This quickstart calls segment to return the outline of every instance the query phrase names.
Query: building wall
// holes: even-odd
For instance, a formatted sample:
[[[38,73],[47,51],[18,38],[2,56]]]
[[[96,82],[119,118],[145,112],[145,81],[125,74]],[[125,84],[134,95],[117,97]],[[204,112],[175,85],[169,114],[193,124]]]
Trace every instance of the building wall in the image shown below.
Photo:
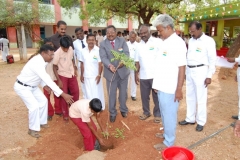
[[[80,10],[80,8],[76,8],[73,10],[72,10],[70,14],[71,14],[70,18],[69,15],[67,13],[66,9],[62,8],[61,9],[61,20],[62,20],[66,22],[68,26],[82,26],[82,23],[81,19],[80,19],[78,14]]]

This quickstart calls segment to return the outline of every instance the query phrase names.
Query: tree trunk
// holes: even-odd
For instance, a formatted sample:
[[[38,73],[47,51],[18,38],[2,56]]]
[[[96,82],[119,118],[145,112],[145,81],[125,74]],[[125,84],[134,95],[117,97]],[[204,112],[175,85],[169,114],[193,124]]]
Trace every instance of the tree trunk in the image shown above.
[[[23,56],[22,47],[22,43],[21,32],[21,28],[20,27],[16,27],[17,31],[17,36],[18,44],[19,52],[20,60],[23,60]]]
[[[25,25],[21,24],[21,28],[22,40],[22,48],[23,56],[23,60],[27,61],[27,53],[26,40],[24,28],[24,26]]]
[[[238,52],[240,48],[240,33],[238,36],[230,47],[230,49],[228,51],[226,56],[229,57],[238,57],[239,53],[238,55]]]

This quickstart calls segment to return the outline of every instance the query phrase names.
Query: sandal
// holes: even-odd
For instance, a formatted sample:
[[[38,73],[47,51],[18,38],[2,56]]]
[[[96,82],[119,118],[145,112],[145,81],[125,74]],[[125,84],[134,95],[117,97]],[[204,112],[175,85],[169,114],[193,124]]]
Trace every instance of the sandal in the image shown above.
[[[69,118],[68,117],[64,117],[63,119],[67,124],[69,122]]]
[[[153,146],[156,150],[160,151],[166,149],[168,147],[164,144],[162,143],[158,143],[160,144],[157,144]]]
[[[164,139],[164,137],[162,133],[157,133],[154,135],[158,138],[160,138]]]
[[[154,119],[154,123],[160,123],[161,122],[161,118],[159,117],[155,117]]]
[[[139,116],[140,121],[141,120],[145,120],[151,116],[151,114],[147,115],[143,114]]]
[[[37,132],[39,131],[36,131],[29,129],[28,134],[35,138],[37,138],[41,137],[39,133]]]

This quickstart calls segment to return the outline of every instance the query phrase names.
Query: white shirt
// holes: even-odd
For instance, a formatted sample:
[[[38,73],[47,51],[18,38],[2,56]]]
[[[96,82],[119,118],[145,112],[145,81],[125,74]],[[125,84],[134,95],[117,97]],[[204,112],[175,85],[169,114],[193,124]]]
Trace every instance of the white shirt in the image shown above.
[[[95,46],[94,47],[90,52],[88,48],[89,47],[85,47],[82,51],[82,53],[80,57],[80,61],[83,62],[84,68],[84,72],[83,76],[87,78],[95,78],[97,77],[99,73],[98,74],[99,69],[98,71],[99,66],[98,65],[100,61],[101,63],[101,60],[99,54],[99,47]]]
[[[2,45],[4,46],[8,46],[9,40],[5,38],[1,38],[0,41],[0,43],[4,44]]]
[[[140,68],[140,79],[153,79],[154,75],[154,70],[155,70],[154,66],[157,54],[159,54],[159,48],[161,45],[162,41],[163,40],[150,37],[146,43],[142,40],[141,40],[136,49],[135,60],[135,62],[139,62]]]
[[[100,44],[104,39],[105,38],[101,35],[102,36],[98,35],[97,34],[96,39],[98,42],[98,46],[100,46]]]
[[[175,94],[176,89],[177,87],[178,79],[179,67],[181,66],[185,66],[186,64],[186,56],[187,50],[185,42],[175,33],[172,34],[172,35],[163,41],[161,46],[160,51],[157,57],[154,76],[152,88],[168,94]]]
[[[216,54],[216,46],[215,42],[212,38],[208,36],[203,33],[203,34],[200,38],[196,39],[192,38],[189,40],[187,56],[187,65],[198,65],[202,64],[207,65],[209,66],[207,76],[207,78],[211,78],[212,76],[215,72]]]
[[[53,81],[47,73],[45,69],[45,68],[48,63],[46,63],[41,55],[40,54],[35,56],[30,60],[29,60],[23,68],[19,76],[17,76],[17,80],[18,80],[24,84],[32,86],[37,86],[41,83],[42,86],[45,86],[45,84],[51,88],[56,96],[59,97],[63,92]]]
[[[86,43],[86,39],[85,38],[82,40],[77,39],[73,42],[74,48],[74,54],[78,62],[78,68],[80,68],[80,61],[79,63],[80,59],[80,56],[83,48],[82,47],[82,42],[80,41],[83,41],[84,46],[85,44],[85,48],[89,45]]]
[[[139,43],[135,41],[136,42],[132,43],[129,41],[127,43],[129,50],[130,54],[130,58],[134,59],[135,58],[136,50],[137,46]]]

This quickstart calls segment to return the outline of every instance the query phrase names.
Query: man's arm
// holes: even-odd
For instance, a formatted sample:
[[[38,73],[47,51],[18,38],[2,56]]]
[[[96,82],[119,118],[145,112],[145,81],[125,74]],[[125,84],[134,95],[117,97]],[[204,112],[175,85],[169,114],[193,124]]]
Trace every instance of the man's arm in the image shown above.
[[[182,89],[183,83],[184,85],[185,73],[185,66],[179,66],[178,79],[177,87],[176,89],[175,96],[175,100],[173,101],[179,101],[183,99]]]
[[[100,81],[103,68],[103,66],[101,62],[99,62],[98,65],[98,74],[96,78],[96,79],[97,82],[95,83],[99,84]]]
[[[83,78],[84,72],[84,64],[81,60],[80,64],[81,62],[80,69],[81,71],[80,80],[83,84],[84,82],[84,76]]]
[[[106,49],[104,46],[105,46],[104,43],[106,41],[100,43],[103,45],[100,45],[99,55],[100,55],[102,63],[103,63],[105,67],[109,68],[109,66],[111,63],[109,58],[108,57]]]
[[[139,74],[140,66],[139,62],[135,62],[136,70],[135,71],[135,75],[134,73],[135,77],[135,82],[138,86],[140,81],[139,78]]]
[[[61,79],[59,77],[58,72],[57,74],[58,66],[53,64],[53,71],[55,76],[57,80],[58,86],[61,88],[63,88],[63,85]]]

